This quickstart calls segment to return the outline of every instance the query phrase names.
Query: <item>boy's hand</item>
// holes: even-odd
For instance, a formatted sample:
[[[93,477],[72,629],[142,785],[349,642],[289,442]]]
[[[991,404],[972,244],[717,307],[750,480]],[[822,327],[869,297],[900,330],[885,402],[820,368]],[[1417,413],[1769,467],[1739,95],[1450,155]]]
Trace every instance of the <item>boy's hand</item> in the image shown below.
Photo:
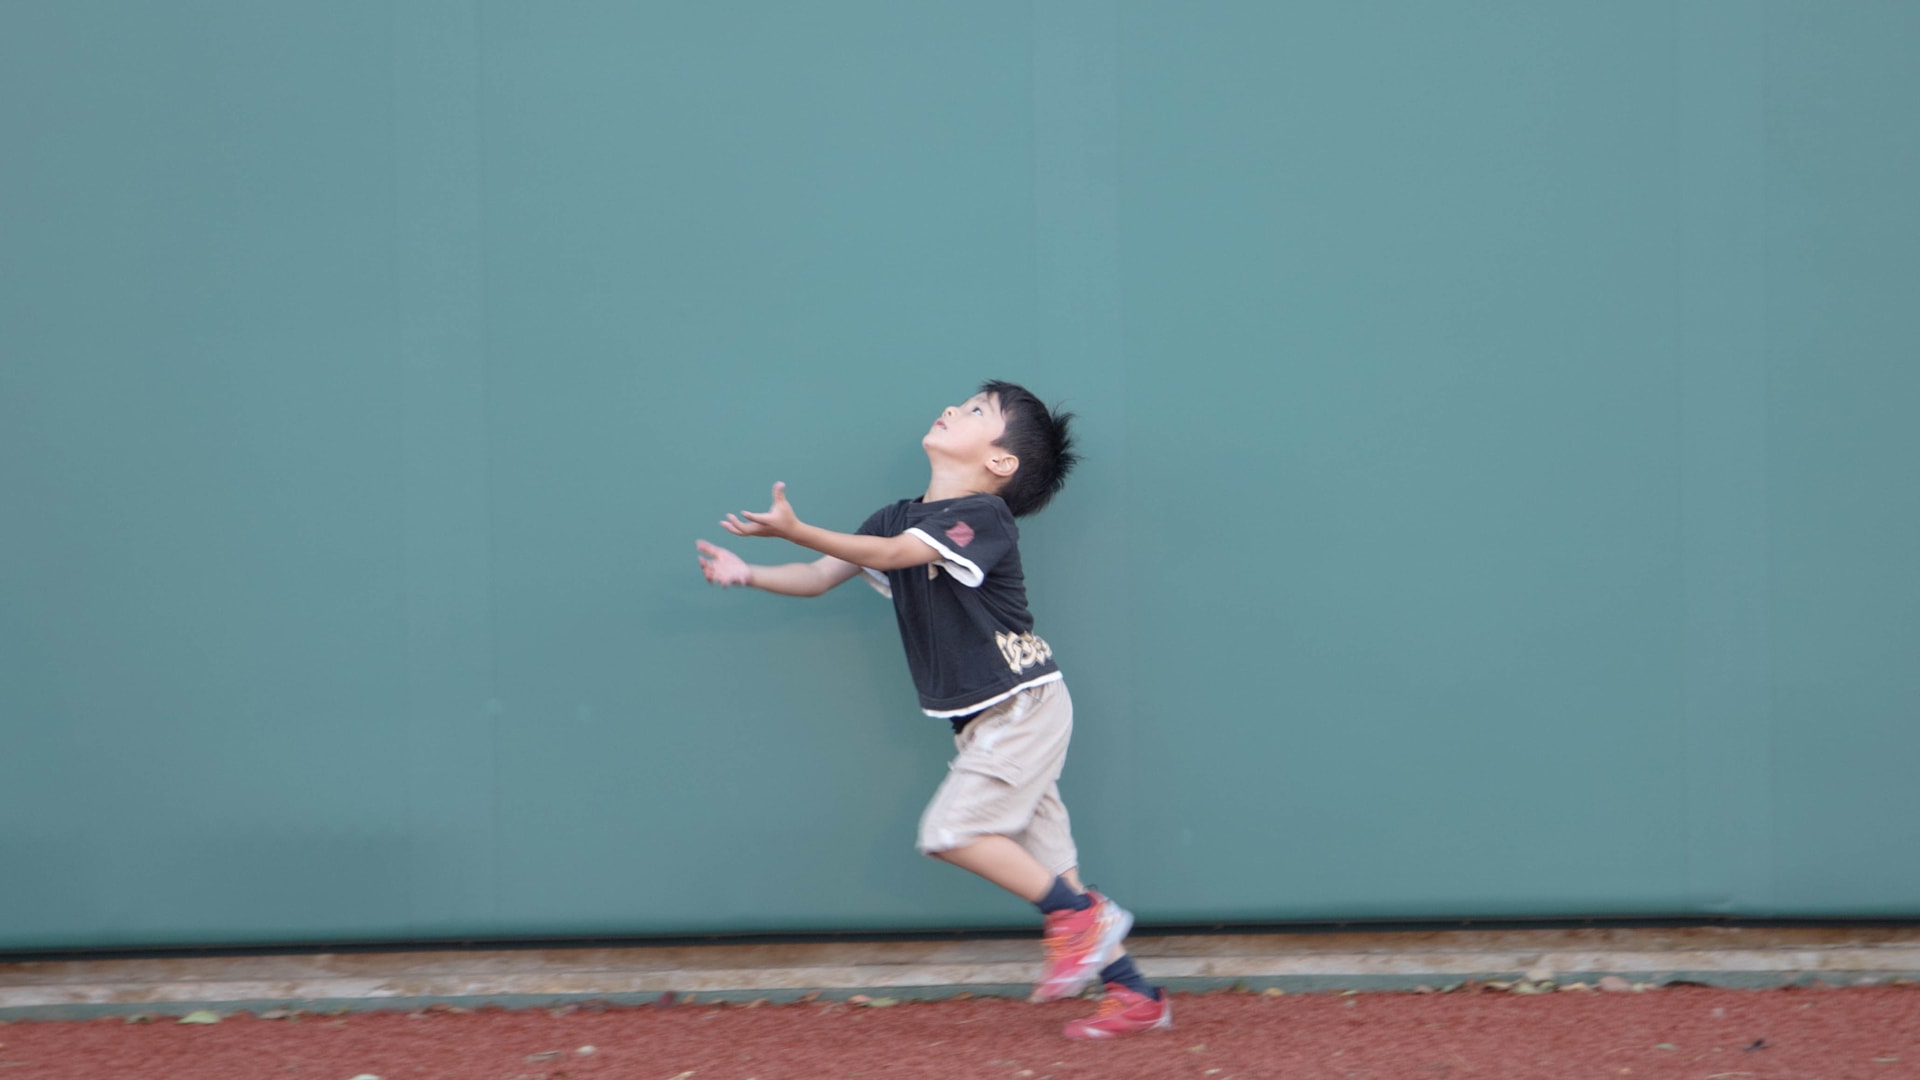
[[[734,553],[703,540],[698,540],[695,545],[700,553],[699,559],[705,578],[709,583],[726,587],[751,584],[748,565]]]
[[[738,515],[731,514],[720,524],[730,533],[740,536],[769,536],[787,538],[801,523],[784,493],[784,482],[775,482],[772,491],[772,507],[764,513],[742,512]]]

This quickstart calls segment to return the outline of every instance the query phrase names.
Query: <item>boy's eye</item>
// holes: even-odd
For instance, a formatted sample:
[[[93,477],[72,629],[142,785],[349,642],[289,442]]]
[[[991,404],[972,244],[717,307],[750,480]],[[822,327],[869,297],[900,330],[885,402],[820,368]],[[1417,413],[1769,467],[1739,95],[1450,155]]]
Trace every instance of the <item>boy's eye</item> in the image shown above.
[[[974,406],[972,410],[973,413],[978,414],[983,414],[982,408],[978,406]]]

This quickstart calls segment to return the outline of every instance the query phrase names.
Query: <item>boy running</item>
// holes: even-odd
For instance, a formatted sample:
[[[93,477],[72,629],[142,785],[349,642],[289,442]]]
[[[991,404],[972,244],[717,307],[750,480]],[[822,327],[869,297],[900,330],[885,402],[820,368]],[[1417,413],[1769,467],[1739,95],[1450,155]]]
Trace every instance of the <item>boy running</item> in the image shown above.
[[[1076,462],[1068,414],[1052,410],[1016,384],[991,380],[963,404],[944,409],[922,440],[932,474],[925,494],[877,510],[851,535],[801,522],[778,482],[768,511],[729,514],[720,526],[733,535],[779,537],[822,554],[813,562],[755,566],[704,540],[696,542],[705,579],[719,586],[747,585],[789,596],[818,596],[860,574],[892,602],[923,712],[952,722],[957,754],[919,823],[918,850],[979,875],[1037,906],[1044,915],[1046,964],[1029,1000],[1045,1002],[1076,995],[1097,975],[1106,989],[1097,1015],[1065,1025],[1068,1038],[1097,1039],[1172,1026],[1167,994],[1147,983],[1122,948],[1133,916],[1079,881],[1076,850],[1058,787],[1071,733],[1073,708],[1062,676],[1028,609],[1015,520],[1045,507]]]

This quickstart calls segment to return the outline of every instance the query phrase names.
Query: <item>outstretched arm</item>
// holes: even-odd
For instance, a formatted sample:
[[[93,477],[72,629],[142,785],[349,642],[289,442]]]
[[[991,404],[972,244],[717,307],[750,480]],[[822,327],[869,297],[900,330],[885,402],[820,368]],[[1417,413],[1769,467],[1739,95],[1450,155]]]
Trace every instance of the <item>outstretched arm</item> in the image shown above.
[[[860,573],[859,566],[831,556],[825,556],[812,562],[765,566],[748,564],[732,552],[703,540],[696,542],[703,574],[709,583],[726,587],[744,585],[783,595],[806,597],[819,596]]]
[[[842,533],[824,529],[801,522],[785,495],[784,481],[773,484],[773,504],[765,513],[745,512],[729,515],[720,525],[736,536],[772,536],[779,537],[855,566],[887,571],[940,561],[943,555],[928,544],[908,535],[884,537]]]

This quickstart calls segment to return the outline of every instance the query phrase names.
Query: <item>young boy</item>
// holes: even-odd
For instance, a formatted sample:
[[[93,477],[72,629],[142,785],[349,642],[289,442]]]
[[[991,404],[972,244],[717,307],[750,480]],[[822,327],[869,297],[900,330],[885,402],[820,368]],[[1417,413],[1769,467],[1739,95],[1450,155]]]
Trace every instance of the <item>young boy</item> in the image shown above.
[[[863,572],[892,601],[923,712],[952,722],[958,752],[920,822],[917,846],[922,852],[970,871],[1037,905],[1045,917],[1046,964],[1029,1000],[1050,1001],[1078,994],[1097,973],[1106,990],[1097,1015],[1066,1024],[1067,1038],[1100,1039],[1172,1026],[1167,994],[1147,984],[1122,948],[1133,916],[1079,882],[1077,856],[1058,786],[1071,732],[1073,710],[1063,678],[1028,609],[1014,519],[1043,509],[1075,465],[1069,414],[1053,411],[1020,385],[991,380],[963,404],[945,408],[921,441],[932,473],[926,493],[877,510],[853,535],[802,523],[778,482],[768,512],[731,514],[720,525],[736,537],[776,536],[821,553],[816,561],[773,566],[753,565],[704,540],[696,542],[705,579],[719,586],[747,585],[789,596],[817,596]]]

